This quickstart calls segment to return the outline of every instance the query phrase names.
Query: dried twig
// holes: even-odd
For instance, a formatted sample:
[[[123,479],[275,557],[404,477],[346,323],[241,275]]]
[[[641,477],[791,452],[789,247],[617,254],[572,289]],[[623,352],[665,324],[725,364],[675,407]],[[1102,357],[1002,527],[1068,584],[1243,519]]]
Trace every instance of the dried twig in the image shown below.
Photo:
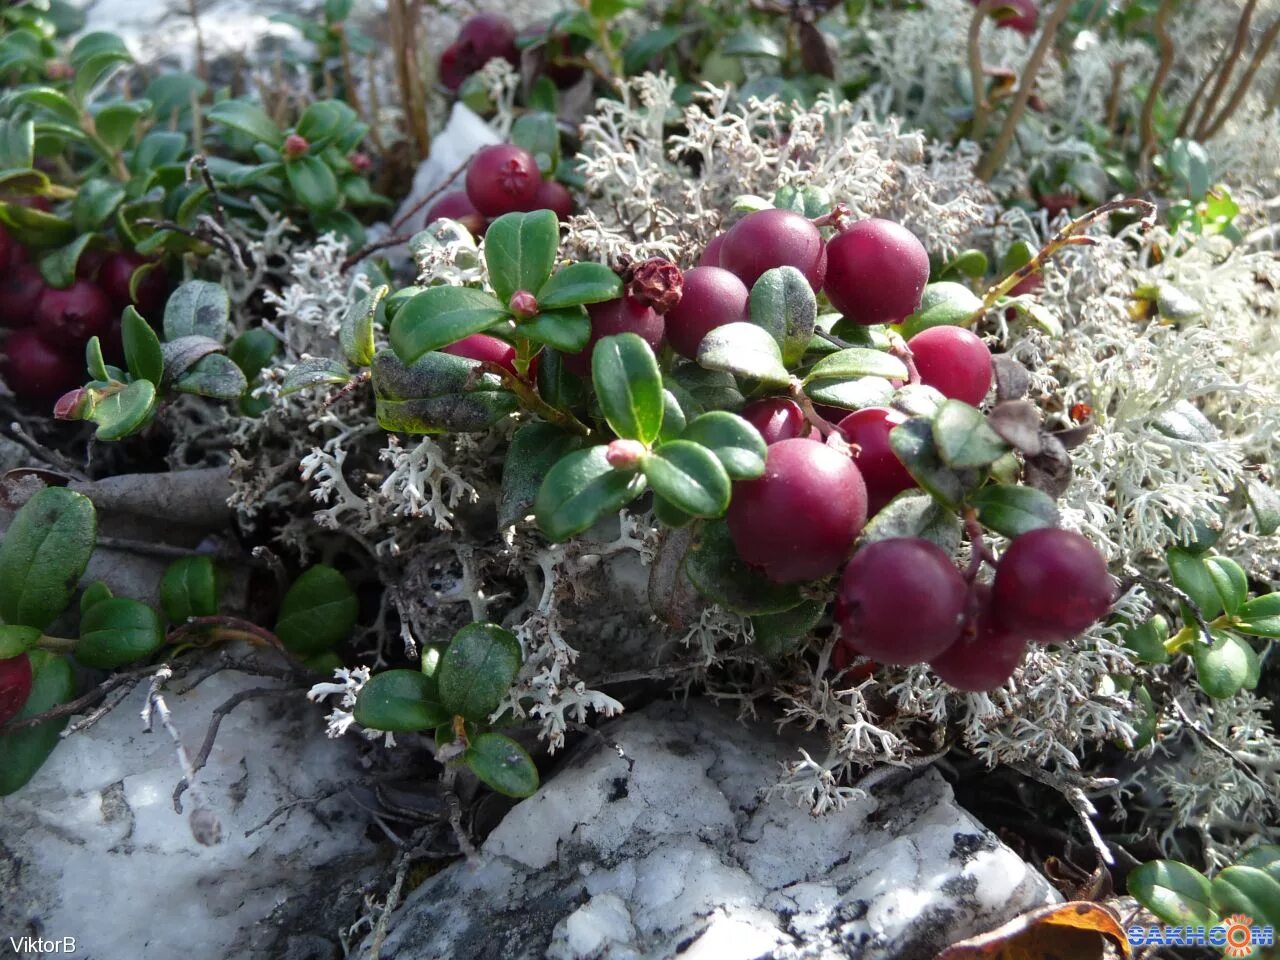
[[[1217,77],[1201,112],[1193,134],[1195,140],[1203,141],[1208,124],[1213,114],[1247,42],[1253,14],[1258,0],[1247,0],[1240,17],[1232,44],[1217,73]]]
[[[1156,134],[1153,121],[1156,102],[1172,67],[1175,49],[1167,28],[1168,20],[1174,4],[1174,0],[1162,0],[1154,19],[1154,29],[1160,48],[1160,57],[1157,69],[1144,101],[1140,120],[1141,142],[1139,155],[1141,166],[1146,167],[1156,147]]]
[[[967,38],[968,62],[972,87],[973,111],[969,138],[979,144],[984,134],[990,108],[986,95],[986,78],[981,56],[980,38],[982,27],[999,0],[981,0],[974,12],[970,21]]]
[[[142,677],[153,673],[156,667],[149,665],[117,672],[78,698],[56,706],[39,714],[20,720],[11,721],[2,728],[7,731],[27,728],[50,720],[73,716],[102,700],[109,692],[127,684],[131,687],[139,682]]]
[[[1011,763],[1012,769],[1057,791],[1075,811],[1089,838],[1101,865],[1114,866],[1115,860],[1108,845],[1092,821],[1099,814],[1096,808],[1085,793],[1083,787],[1087,786],[1091,789],[1104,789],[1118,785],[1118,781],[1111,778],[1094,778],[1086,781],[1075,776],[1058,775],[1029,763]]]
[[[1176,695],[1171,695],[1169,700],[1174,710],[1186,726],[1213,747],[1231,760],[1249,780],[1262,789],[1264,796],[1273,797],[1274,787],[1265,780],[1241,757],[1235,751],[1212,735],[1204,725],[1190,716],[1178,700]]]
[[[1239,107],[1252,83],[1259,68],[1280,35],[1280,17],[1264,33],[1247,67],[1227,103],[1216,117],[1210,123],[1203,136],[1204,140],[1212,139]]]

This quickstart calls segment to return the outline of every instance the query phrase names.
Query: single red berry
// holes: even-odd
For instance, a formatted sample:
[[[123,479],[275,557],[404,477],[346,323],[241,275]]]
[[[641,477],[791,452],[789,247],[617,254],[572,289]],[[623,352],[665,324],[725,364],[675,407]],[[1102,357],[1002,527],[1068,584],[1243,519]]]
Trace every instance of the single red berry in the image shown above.
[[[167,273],[160,267],[146,270],[139,279],[136,299],[129,292],[134,273],[149,262],[134,252],[120,251],[107,255],[102,262],[98,277],[98,284],[118,311],[132,303],[144,318],[154,321],[160,320],[169,293]]]
[[[1046,643],[1063,642],[1078,635],[1109,612],[1115,596],[1115,588],[1104,557],[1087,539],[1076,532],[1054,528],[1041,528],[1023,534],[1014,539],[999,561],[993,587],[993,599],[997,618],[1004,627],[1028,639]]]
[[[578,354],[565,354],[562,359],[564,368],[574,375],[585,377],[591,374],[592,353],[597,342],[605,337],[625,332],[635,333],[645,340],[656,354],[661,348],[665,329],[664,318],[649,307],[641,304],[629,297],[625,297],[587,306],[591,326],[591,334],[587,346]]]
[[[565,221],[572,215],[574,207],[573,197],[568,188],[556,180],[542,180],[538,186],[529,208],[531,210],[549,209],[556,213],[559,220]]]
[[[478,211],[488,217],[496,217],[511,212],[527,210],[542,181],[535,159],[527,150],[513,144],[498,144],[483,148],[476,153],[470,162],[465,181],[467,195]]]
[[[696,265],[698,267],[711,266],[720,267],[720,253],[726,234],[722,232],[714,236],[707,244]]]
[[[465,191],[458,190],[443,194],[429,207],[424,217],[423,226],[429,225],[439,219],[450,219],[462,224],[473,236],[478,238],[484,234],[486,223],[485,217],[477,210]]]
[[[26,653],[16,657],[0,660],[0,726],[6,723],[20,712],[31,692],[33,679],[30,661]]]
[[[828,262],[824,289],[833,306],[843,315],[858,324],[870,325],[899,322],[918,309],[930,273],[928,253],[915,235],[895,222],[873,218],[855,223],[827,243]]]
[[[1062,212],[1068,212],[1079,203],[1079,198],[1075,191],[1068,189],[1057,192],[1039,195],[1040,204],[1047,212],[1050,220],[1057,218]]]
[[[753,401],[742,409],[741,416],[754,426],[760,433],[768,446],[784,440],[808,437],[811,427],[802,409],[793,400],[783,397],[775,397]]]
[[[476,65],[475,69],[482,67],[491,59],[498,58],[506,59],[514,66],[519,65],[519,53],[515,44],[516,32],[511,22],[503,16],[492,14],[481,14],[469,18],[462,26],[455,42],[461,52]]]
[[[451,91],[456,92],[466,80],[477,68],[462,52],[456,43],[446,47],[439,58],[438,75],[441,84]]]
[[[1010,679],[1025,656],[1026,640],[1005,628],[995,616],[990,596],[992,590],[986,585],[976,585],[976,602],[956,641],[941,654],[929,661],[930,669],[951,687],[967,692],[987,692],[997,689]]]
[[[21,328],[34,324],[36,318],[36,309],[46,285],[37,267],[29,263],[21,263],[0,273],[0,327]]]
[[[916,482],[893,451],[889,442],[889,433],[897,426],[909,419],[905,413],[889,408],[871,407],[853,412],[839,422],[838,427],[845,440],[859,448],[853,456],[867,486],[869,515],[873,516],[900,492],[917,487]]]
[[[1069,415],[1072,421],[1078,424],[1083,422],[1089,419],[1093,412],[1092,407],[1086,403],[1081,402],[1073,405],[1070,409]]]
[[[0,267],[6,266],[10,264],[14,249],[19,245],[4,228],[0,225]]]
[[[991,387],[993,376],[993,363],[989,349],[975,334],[961,327],[942,325],[924,330],[912,337],[907,344],[923,383],[936,389],[945,396],[976,406],[982,402]]]
[[[3,202],[16,206],[24,207],[47,213],[52,211],[52,203],[48,197],[32,195],[21,195],[4,198]]]
[[[576,55],[572,45],[576,42],[586,44],[585,40],[574,41],[569,35],[562,32],[548,33],[548,25],[541,21],[526,28],[519,33],[518,39],[528,41],[532,44],[541,40],[544,61],[542,71],[558,88],[565,89],[578,83],[585,74],[584,68],[576,63],[567,62]]]
[[[844,640],[858,652],[885,664],[922,664],[938,656],[958,639],[964,618],[968,587],[950,557],[934,543],[920,538],[896,538],[878,541],[861,548],[845,568],[837,593],[835,616]]]
[[[1044,282],[1042,273],[1032,273],[1018,282],[1009,292],[1009,296],[1019,296],[1031,294],[1039,292],[1043,288]]]
[[[684,274],[684,288],[681,302],[667,313],[667,338],[676,351],[687,358],[696,359],[698,348],[703,338],[713,329],[726,324],[746,320],[748,313],[749,290],[736,275],[719,267],[707,266],[693,268]]]
[[[442,352],[483,362],[490,362],[498,364],[516,374],[515,360],[516,352],[514,346],[496,337],[484,334],[473,334],[445,347],[441,348]]]
[[[735,224],[725,235],[720,248],[720,266],[735,274],[749,288],[769,269],[788,265],[797,268],[805,275],[815,292],[822,288],[827,267],[827,256],[821,234],[811,221],[792,211],[781,209],[766,209],[749,214]]]
[[[91,337],[104,335],[116,314],[109,299],[96,284],[83,280],[78,280],[64,290],[47,286],[41,294],[37,308],[37,327],[41,336],[50,346],[69,354],[80,355],[87,340]]]
[[[727,518],[729,530],[737,552],[746,563],[761,568],[768,578],[779,583],[803,582],[834,574],[848,555],[866,520],[866,490],[858,470],[849,457],[827,446],[804,439],[788,439],[768,447],[765,473],[759,478],[735,483]]]
[[[83,381],[84,373],[82,361],[71,356],[54,351],[41,338],[34,328],[13,331],[4,342],[4,350],[0,355],[0,370],[7,384],[20,399],[35,402],[51,402]]]

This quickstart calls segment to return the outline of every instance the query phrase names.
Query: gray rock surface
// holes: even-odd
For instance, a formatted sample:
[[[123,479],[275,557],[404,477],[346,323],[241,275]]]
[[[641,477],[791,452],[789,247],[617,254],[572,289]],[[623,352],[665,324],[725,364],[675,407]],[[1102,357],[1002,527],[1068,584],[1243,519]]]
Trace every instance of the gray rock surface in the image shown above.
[[[397,960],[553,958],[557,960],[636,960],[674,956],[699,960],[747,960],[760,957],[926,958],[950,942],[989,929],[1032,907],[1060,899],[1044,879],[955,803],[950,786],[932,769],[820,819],[761,793],[797,746],[765,727],[747,728],[713,707],[695,703],[687,709],[663,703],[623,719],[605,730],[627,753],[627,760],[601,745],[585,751],[556,773],[538,794],[517,806],[487,839],[479,865],[455,864],[420,886],[393,918],[380,956]]]
[[[298,806],[246,837],[245,833],[267,821],[278,805],[317,795],[360,774],[355,739],[329,740],[323,736],[322,711],[295,692],[244,702],[225,718],[208,764],[198,777],[199,797],[183,796],[186,815],[199,805],[215,813],[222,826],[222,842],[212,847],[196,843],[187,816],[175,813],[170,796],[181,774],[172,740],[157,724],[155,733],[144,734],[139,715],[146,694],[144,685],[95,726],[66,738],[28,785],[0,803],[0,942],[8,948],[10,936],[75,937],[78,956],[99,960],[280,960],[287,957],[326,960],[340,956],[336,932],[341,918],[360,914],[360,881],[369,879],[378,848],[366,838],[367,817],[339,797],[317,808]],[[224,671],[184,695],[167,695],[173,722],[192,754],[199,750],[212,710],[240,689],[274,685],[274,681]]]

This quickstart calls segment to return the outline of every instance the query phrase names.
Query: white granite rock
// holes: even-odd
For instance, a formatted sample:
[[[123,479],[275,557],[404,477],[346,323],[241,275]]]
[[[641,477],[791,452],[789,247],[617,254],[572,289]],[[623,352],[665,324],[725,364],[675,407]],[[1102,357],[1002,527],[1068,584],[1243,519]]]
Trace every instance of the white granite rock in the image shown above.
[[[200,804],[217,815],[222,827],[222,843],[204,847],[194,840],[187,816],[175,813],[170,796],[181,774],[172,739],[161,729],[146,735],[138,716],[146,695],[141,687],[97,725],[66,738],[28,785],[0,802],[0,943],[12,936],[75,937],[79,955],[99,960],[241,960],[326,960],[337,955],[338,915],[359,913],[356,882],[366,875],[378,849],[365,838],[366,816],[336,798],[315,810],[302,805],[246,838],[283,803],[316,795],[359,774],[355,740],[326,740],[319,711],[297,692],[244,702],[224,720],[209,762],[198,778],[199,798],[183,795],[186,814]],[[224,671],[183,696],[167,696],[174,723],[191,752],[199,750],[212,710],[240,689],[275,685],[273,681]]]
[[[762,957],[926,958],[950,942],[994,927],[1024,911],[1059,898],[1046,881],[955,803],[950,786],[934,771],[924,771],[903,784],[821,819],[760,793],[796,746],[767,727],[743,727],[723,712],[697,702],[686,709],[662,703],[623,719],[605,730],[627,752],[628,760],[601,746],[587,750],[558,771],[535,796],[517,806],[487,839],[479,866],[456,863],[418,888],[394,917],[381,957],[414,960],[442,957],[636,960],[665,957],[746,960]]]

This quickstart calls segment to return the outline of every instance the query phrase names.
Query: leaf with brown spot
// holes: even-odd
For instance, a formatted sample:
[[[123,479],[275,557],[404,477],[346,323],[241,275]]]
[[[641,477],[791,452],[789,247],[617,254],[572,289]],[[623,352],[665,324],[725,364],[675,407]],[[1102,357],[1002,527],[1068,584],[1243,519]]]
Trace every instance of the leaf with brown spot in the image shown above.
[[[955,943],[941,952],[936,960],[1102,960],[1105,954],[1105,941],[1110,938],[1122,958],[1130,956],[1128,940],[1116,914],[1107,907],[1092,902],[1075,901],[1040,908],[1022,915],[990,932]]]

